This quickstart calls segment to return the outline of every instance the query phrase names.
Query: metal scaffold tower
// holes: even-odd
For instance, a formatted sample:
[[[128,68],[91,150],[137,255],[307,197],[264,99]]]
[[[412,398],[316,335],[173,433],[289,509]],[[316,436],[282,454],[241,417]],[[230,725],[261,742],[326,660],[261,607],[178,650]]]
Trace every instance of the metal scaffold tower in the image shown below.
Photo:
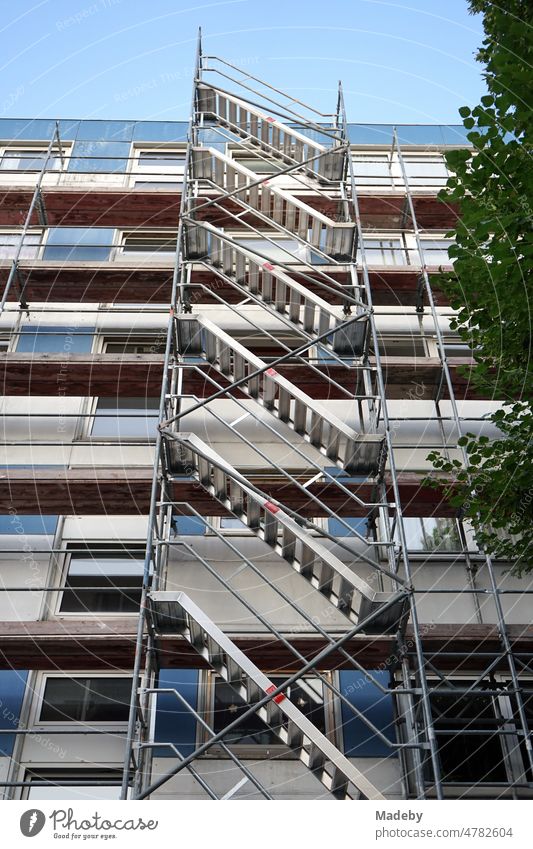
[[[424,654],[407,546],[364,239],[341,87],[336,112],[326,116],[218,57],[204,55],[199,42],[164,370],[141,613],[139,620],[133,691],[124,770],[123,797],[146,798],[183,770],[187,770],[211,798],[219,798],[202,773],[199,758],[217,744],[242,772],[242,783],[250,782],[265,799],[270,793],[223,739],[256,713],[322,784],[327,794],[339,799],[382,799],[384,794],[304,716],[286,693],[293,683],[314,677],[400,756],[405,797],[443,796],[428,674],[435,670]],[[310,615],[273,582],[269,587],[321,638],[324,648],[309,661],[261,608],[259,592],[254,606],[176,531],[176,516],[193,515],[256,575],[268,583],[266,575],[205,517],[205,508],[173,500],[173,481],[190,479],[202,504],[208,499],[245,525],[346,620],[341,636]],[[171,691],[180,710],[190,711],[209,738],[188,755],[172,744],[153,740],[156,697],[167,690],[158,687],[159,637],[178,634],[198,653],[199,665],[207,665],[250,707],[224,730],[215,732],[178,691]],[[183,592],[166,589],[168,560],[177,548],[194,558],[292,654],[296,671],[278,686]],[[324,663],[332,653],[340,653],[344,666],[362,671],[384,692],[388,692],[345,648],[350,639],[358,635],[395,634],[395,650],[389,664],[394,680],[398,741],[391,744],[323,673]],[[270,496],[214,448],[208,440],[210,420],[261,457],[273,477],[304,498],[306,510]],[[269,431],[272,438],[304,459],[315,480],[327,483],[327,494],[319,495],[221,416],[216,401],[228,398]],[[199,305],[205,299],[244,319],[255,333],[284,351],[266,361],[203,314]],[[291,348],[264,325],[239,312],[239,297],[286,327],[299,343]],[[315,397],[317,385],[352,405],[352,426]],[[313,515],[334,517],[361,546],[356,551],[313,520]],[[175,765],[163,775],[152,775],[153,751],[164,744],[175,754]],[[370,527],[379,522],[380,536],[363,538],[343,517],[351,515],[366,516]],[[182,427],[183,420],[198,410],[205,416],[207,437],[202,438]],[[372,480],[372,501],[361,499],[347,481]],[[306,391],[287,377],[286,364],[304,369]],[[288,237],[297,246],[284,256],[281,246]],[[352,553],[348,564],[333,553],[343,549]],[[338,512],[339,499],[352,508]],[[254,161],[269,166],[253,170]]]

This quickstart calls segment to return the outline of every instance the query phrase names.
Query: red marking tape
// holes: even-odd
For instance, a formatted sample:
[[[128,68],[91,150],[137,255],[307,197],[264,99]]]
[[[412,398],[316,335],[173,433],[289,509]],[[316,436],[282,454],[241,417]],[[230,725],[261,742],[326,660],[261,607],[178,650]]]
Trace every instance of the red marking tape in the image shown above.
[[[269,122],[275,122],[275,118],[271,117],[272,116],[267,116],[266,119]]]
[[[264,507],[270,511],[271,513],[275,513],[279,512],[280,508],[276,505],[271,502],[267,501],[266,501],[264,505]]]
[[[264,262],[266,263],[263,263],[263,268],[267,269],[268,270],[274,270],[274,268],[275,266],[268,262]]]
[[[273,701],[278,704],[283,701],[286,697],[284,693],[279,693],[278,695],[274,696]],[[271,685],[271,686],[267,688],[265,692],[268,694],[274,692],[277,688],[275,685]]]
[[[277,374],[277,372],[274,368],[270,368],[266,370],[265,374],[269,376],[273,376]]]

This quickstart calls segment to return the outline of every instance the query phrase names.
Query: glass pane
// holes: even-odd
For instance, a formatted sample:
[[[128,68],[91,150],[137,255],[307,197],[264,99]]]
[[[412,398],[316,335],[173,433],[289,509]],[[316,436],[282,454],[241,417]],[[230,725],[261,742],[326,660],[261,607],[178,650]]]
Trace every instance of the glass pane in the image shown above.
[[[127,171],[130,151],[130,144],[126,142],[101,141],[77,141],[74,145],[68,168],[68,172],[89,173],[103,172],[108,173],[122,173]]]
[[[28,799],[37,800],[76,800],[80,801],[87,800],[116,800],[120,799],[121,791],[121,785],[111,786],[99,786],[90,784],[82,786],[62,786],[60,783],[56,786],[40,786],[30,787],[28,794]]]
[[[408,549],[412,551],[423,551],[444,552],[461,550],[461,543],[455,520],[446,518],[436,518],[432,517],[416,518],[410,517],[403,520],[407,539]]]
[[[391,145],[393,138],[393,125],[385,124],[348,124],[348,135],[349,139],[352,144]]]
[[[128,720],[132,681],[128,678],[94,678],[89,680],[87,687],[88,695],[86,713],[83,719],[88,722],[107,721],[124,721]]]
[[[31,535],[54,535],[57,526],[58,516],[52,515],[34,515],[13,513],[8,515],[0,515],[0,534],[16,534],[20,536]]]
[[[133,141],[156,141],[160,142],[177,141],[186,141],[188,129],[188,123],[176,121],[175,122],[155,121],[140,121],[134,123],[133,136]]]
[[[40,718],[41,721],[121,722],[128,719],[130,698],[132,682],[130,678],[88,678],[70,679],[66,677],[56,678],[47,678]]]
[[[0,138],[8,140],[29,141],[45,141],[49,143],[54,134],[56,126],[56,121],[52,119],[37,119],[33,120],[23,119],[14,119],[6,118],[0,120]],[[80,121],[64,120],[59,122],[59,132],[61,140],[74,140]]]
[[[30,786],[28,793],[28,798],[39,800],[69,800],[118,799],[120,795],[121,783],[121,773],[117,770],[104,769],[98,770],[73,768],[66,770],[43,769],[26,773],[25,780],[33,782],[46,780],[49,784],[42,786]],[[84,786],[72,786],[66,782],[85,782]]]
[[[220,522],[220,529],[226,529],[249,530],[247,525],[238,518],[230,517],[221,517]]]
[[[178,535],[204,535],[205,533],[206,527],[204,523],[200,518],[193,516],[175,516],[173,519],[173,524],[175,531]]]
[[[160,354],[165,352],[166,343],[158,337],[151,340],[136,342],[121,341],[105,342],[105,353],[124,354],[134,353],[137,354]]]
[[[389,160],[386,155],[356,154],[354,157],[354,173],[356,185],[372,185],[380,187],[387,187],[392,185],[392,179],[389,167]]]
[[[103,261],[108,260],[114,236],[114,229],[106,228],[82,228],[56,227],[49,229],[47,239],[43,249],[43,259],[55,261],[59,260],[80,261]]]
[[[389,740],[395,742],[394,716],[392,695],[384,692],[360,671],[340,671],[340,690],[353,706]],[[386,742],[375,734],[362,719],[355,715],[343,701],[341,707],[345,755],[352,757],[383,757],[392,756],[396,753]],[[369,674],[384,689],[390,689],[390,674],[385,671],[369,669]]]
[[[500,739],[496,733],[500,722],[497,717],[493,697],[480,694],[442,694],[437,692],[431,695],[431,704],[433,712],[441,765],[444,780],[471,784],[475,782],[498,782],[507,780]],[[458,681],[456,685],[466,689],[474,682]],[[474,731],[482,733],[469,734],[465,731]],[[454,732],[449,734],[438,733],[444,731]]]
[[[174,255],[176,250],[176,233],[157,236],[155,235],[140,235],[129,236],[125,238],[122,249],[124,253],[141,253],[150,254],[157,253],[159,254]]]
[[[328,532],[337,537],[349,537],[356,538],[354,534],[350,534],[350,528],[364,537],[367,531],[367,520],[363,517],[342,517],[343,521],[348,524],[349,528],[347,528],[336,518],[328,518]]]
[[[117,576],[113,578],[108,578],[104,576],[96,577],[88,575],[74,575],[69,573],[63,594],[60,608],[61,612],[78,613],[117,613],[134,612],[138,610],[141,597],[142,576]]]
[[[444,159],[442,156],[423,157],[414,155],[403,155],[404,163],[406,174],[411,185],[433,185],[444,186],[448,178],[448,173]]]
[[[185,156],[182,152],[160,151],[141,151],[139,154],[139,165],[163,167],[167,166],[171,168],[175,168],[178,166],[184,166],[185,162]]]
[[[129,398],[115,399],[99,398],[91,432],[91,436],[155,438],[158,420],[159,398]]]
[[[0,165],[1,170],[30,172],[31,171],[41,171],[45,163],[47,156],[47,150],[38,151],[12,149],[4,152]],[[61,162],[60,157],[51,154],[47,163],[47,170],[54,170],[60,168]]]
[[[277,239],[273,240],[274,244],[268,240],[259,238],[257,239],[236,239],[237,243],[241,245],[245,248],[258,253],[274,262],[285,263],[309,262],[310,258],[310,253],[309,248],[292,239]]]
[[[453,240],[449,239],[436,239],[432,240],[424,239],[422,241],[422,245],[424,261],[427,265],[434,266],[450,264],[452,261],[448,255],[448,247],[453,244]]]
[[[387,238],[381,239],[365,239],[364,242],[367,262],[370,264],[388,266],[405,264],[407,261],[405,253],[400,239]]]
[[[233,690],[227,683],[217,680],[215,684],[214,713],[213,727],[216,733],[222,730],[244,713],[249,707]],[[252,714],[247,720],[239,725],[237,729],[224,737],[224,743],[236,742],[240,744],[273,745],[279,743],[279,739],[262,721],[256,714]]]
[[[17,352],[30,353],[89,353],[92,347],[94,328],[84,328],[80,331],[73,328],[40,326],[36,328],[23,327],[18,341]]]
[[[0,701],[1,705],[0,716],[0,731],[16,731],[19,726],[28,673],[27,671],[6,669],[0,671]],[[0,757],[11,758],[16,740],[15,734],[8,734],[2,733],[0,737]]]
[[[197,726],[194,714],[171,692],[162,692],[157,697],[157,704],[154,739],[161,743],[173,743],[184,757],[191,754],[195,747]],[[161,689],[177,690],[194,710],[198,710],[198,689],[199,671],[195,669],[171,669],[161,668],[158,673],[157,686]],[[171,748],[162,745],[153,751],[154,757],[162,757],[175,758],[175,753]]]
[[[13,232],[15,233],[0,233],[0,259],[14,259],[20,239],[21,233]],[[40,233],[27,233],[24,239],[19,256],[20,259],[28,259],[37,258],[42,237]]]
[[[103,141],[126,142],[131,140],[133,135],[134,122],[130,121],[98,120],[82,120],[79,124],[77,139],[80,140]]]

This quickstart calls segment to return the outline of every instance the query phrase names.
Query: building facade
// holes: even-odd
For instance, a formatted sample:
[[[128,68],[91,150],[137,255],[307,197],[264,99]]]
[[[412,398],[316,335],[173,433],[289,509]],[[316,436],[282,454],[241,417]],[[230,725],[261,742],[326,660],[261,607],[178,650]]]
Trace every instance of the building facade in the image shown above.
[[[3,399],[0,585],[0,785],[5,798],[300,799],[523,798],[532,796],[533,680],[531,666],[530,584],[476,549],[475,536],[439,490],[427,486],[428,452],[437,448],[464,462],[458,439],[468,431],[491,433],[485,418],[502,400],[476,396],[466,373],[473,354],[450,329],[453,312],[433,278],[447,258],[457,210],[436,198],[448,177],[443,152],[467,145],[463,127],[347,124],[341,90],[335,112],[325,116],[223,61],[199,53],[190,122],[0,120],[0,269],[3,292],[0,329]]]

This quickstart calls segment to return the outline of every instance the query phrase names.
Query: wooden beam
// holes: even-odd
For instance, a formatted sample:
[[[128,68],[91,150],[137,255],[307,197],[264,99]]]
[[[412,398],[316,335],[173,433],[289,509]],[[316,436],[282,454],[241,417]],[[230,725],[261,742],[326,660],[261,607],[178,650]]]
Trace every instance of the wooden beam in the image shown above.
[[[134,659],[137,617],[116,618],[99,616],[97,620],[69,618],[68,625],[57,620],[14,622],[0,622],[0,668],[42,670],[73,669],[130,670]],[[457,669],[483,669],[483,659],[477,656],[478,652],[492,653],[495,657],[502,652],[497,629],[494,625],[437,624],[421,625],[424,647],[436,667],[445,670]],[[233,633],[228,630],[228,636],[255,664],[266,671],[290,672],[300,668],[293,653],[271,633]],[[390,635],[357,635],[345,644],[346,651],[365,668],[374,669],[391,662],[397,653],[394,636]],[[206,664],[194,649],[180,636],[166,635],[158,639],[159,660],[163,667],[184,668],[205,668]],[[328,645],[320,636],[287,634],[290,644],[307,659],[311,659]],[[533,648],[533,627],[510,625],[509,635],[514,652],[530,653]],[[350,668],[349,662],[338,652],[333,652],[320,669]],[[412,627],[408,625],[406,634],[407,645],[412,638]],[[450,657],[450,652],[458,652],[462,657]]]
[[[22,514],[111,514],[146,515],[149,509],[152,468],[95,468],[87,467],[67,469],[35,467],[31,469],[9,468],[0,471],[0,513],[7,513],[12,509]],[[305,493],[284,478],[267,477],[247,471],[249,481],[272,498],[307,517],[326,515],[326,511],[317,506],[307,494],[317,496],[341,516],[366,516],[369,508],[348,500],[336,484],[317,481],[307,487]],[[454,517],[457,511],[444,499],[442,490],[422,486],[423,474],[406,472],[398,475],[398,485],[405,516],[435,516]],[[173,501],[193,504],[203,516],[227,515],[226,511],[192,478],[175,478],[171,484]],[[362,483],[348,483],[344,485],[367,504],[374,502],[374,484],[370,481]],[[388,503],[395,503],[390,479],[386,477]],[[308,478],[301,476],[304,483]]]

